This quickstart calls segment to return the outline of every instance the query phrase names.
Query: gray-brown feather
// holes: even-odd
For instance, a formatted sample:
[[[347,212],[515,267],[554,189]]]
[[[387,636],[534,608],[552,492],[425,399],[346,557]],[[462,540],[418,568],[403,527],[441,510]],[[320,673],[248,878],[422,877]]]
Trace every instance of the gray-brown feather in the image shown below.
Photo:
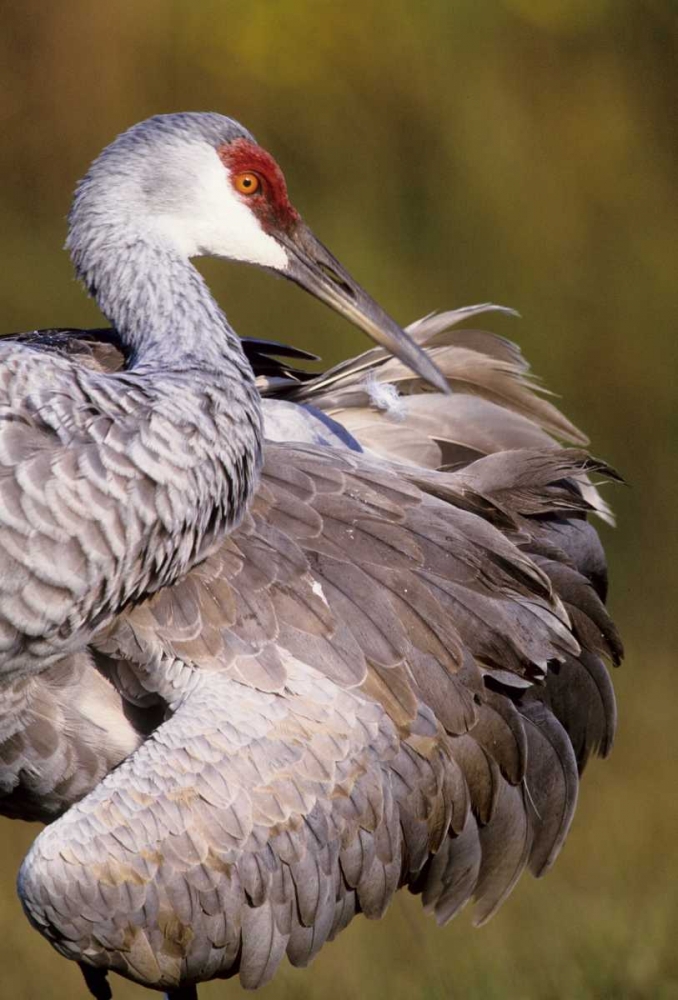
[[[94,630],[132,602],[173,581],[212,550],[226,528],[236,522],[255,478],[257,451],[255,428],[244,419],[237,395],[228,410],[208,377],[196,392],[192,377],[176,373],[154,374],[152,378],[96,372],[59,353],[46,358],[28,343],[1,343],[0,354],[0,682],[36,669],[82,647]],[[245,466],[234,460],[245,453]],[[230,479],[223,474],[224,467],[232,469]]]
[[[48,821],[59,816],[72,804],[84,796],[123,759],[133,753],[160,719],[158,712],[138,713],[97,667],[95,657],[84,651],[64,659],[36,676],[26,676],[2,691],[2,715],[0,719],[0,812],[12,818]]]
[[[300,445],[267,445],[261,486],[241,524],[215,552],[177,583],[121,614],[95,637],[96,668],[138,712],[169,717],[137,751],[38,838],[21,871],[20,891],[31,920],[64,953],[159,988],[239,973],[244,986],[255,987],[270,979],[283,955],[303,966],[359,912],[379,917],[397,888],[405,883],[443,923],[474,898],[478,922],[491,916],[526,867],[538,875],[553,862],[571,822],[580,770],[591,752],[608,752],[614,729],[614,698],[601,655],[618,660],[620,644],[603,606],[606,569],[597,536],[582,518],[598,500],[586,479],[594,468],[581,452],[559,451],[554,435],[579,442],[579,435],[544,399],[534,399],[520,355],[509,343],[477,331],[449,332],[434,318],[419,336],[474,375],[449,377],[459,391],[436,437],[438,401],[408,377],[409,408],[396,433],[378,431],[393,418],[373,405],[363,382],[379,351],[346,365],[331,391],[278,372],[289,398],[305,396],[340,420],[380,459]],[[433,470],[454,463],[454,447],[484,458],[449,474]],[[88,346],[93,366],[110,364],[111,344]],[[146,739],[137,720],[131,738]]]

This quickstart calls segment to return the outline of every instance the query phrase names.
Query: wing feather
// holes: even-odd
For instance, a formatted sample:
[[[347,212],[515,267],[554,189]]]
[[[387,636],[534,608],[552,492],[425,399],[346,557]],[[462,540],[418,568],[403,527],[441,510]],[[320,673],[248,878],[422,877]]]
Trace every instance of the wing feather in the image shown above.
[[[38,838],[21,871],[20,892],[30,918],[60,950],[162,989],[238,972],[244,985],[253,988],[269,980],[285,952],[295,965],[304,965],[359,912],[378,918],[399,886],[407,883],[442,924],[475,898],[477,923],[490,918],[526,867],[539,875],[551,864],[568,830],[577,793],[578,774],[591,752],[608,752],[615,726],[614,697],[601,655],[617,661],[622,648],[605,608],[605,559],[585,514],[601,507],[587,477],[608,470],[579,451],[558,448],[557,439],[580,443],[584,438],[538,392],[516,347],[483,331],[450,329],[474,310],[427,318],[412,331],[435,355],[457,393],[443,402],[378,349],[319,378],[303,379],[272,364],[268,383],[333,414],[381,459],[317,447],[270,443],[259,493],[241,524],[217,551],[179,582],[127,611],[95,638],[96,673],[120,699],[112,716],[138,705],[140,717],[154,716],[147,730],[132,725],[132,754],[105,779],[84,776],[83,791],[93,790]],[[20,734],[38,761],[59,755],[53,729],[37,723]],[[369,383],[376,379],[399,387],[401,417],[376,407]],[[116,364],[115,344],[84,344],[94,366]],[[30,515],[50,531],[57,515],[35,501]],[[121,527],[112,521],[93,550],[116,539]],[[16,748],[10,737],[0,748],[9,761]],[[101,471],[90,467],[91,488],[98,491]],[[22,497],[8,493],[8,518]]]

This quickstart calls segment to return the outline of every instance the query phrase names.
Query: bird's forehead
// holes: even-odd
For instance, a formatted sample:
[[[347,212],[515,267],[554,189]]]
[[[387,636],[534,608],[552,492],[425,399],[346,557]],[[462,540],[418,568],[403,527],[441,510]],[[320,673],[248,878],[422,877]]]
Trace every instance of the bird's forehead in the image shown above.
[[[252,140],[243,137],[221,144],[217,149],[219,157],[226,168],[233,174],[251,171],[260,175],[265,183],[265,202],[252,202],[252,207],[265,226],[288,228],[298,222],[299,216],[289,200],[286,183],[282,170],[274,158],[264,149]]]

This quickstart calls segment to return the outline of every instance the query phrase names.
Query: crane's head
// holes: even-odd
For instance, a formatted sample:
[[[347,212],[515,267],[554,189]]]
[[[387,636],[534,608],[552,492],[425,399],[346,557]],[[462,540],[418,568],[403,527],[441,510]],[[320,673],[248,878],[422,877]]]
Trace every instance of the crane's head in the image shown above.
[[[96,160],[78,189],[70,218],[69,247],[76,258],[87,226],[92,230],[92,217],[96,218],[99,243],[122,226],[128,240],[135,231],[141,239],[163,244],[185,257],[211,255],[249,263],[277,272],[301,286],[349,319],[440,391],[448,391],[447,383],[432,361],[359,285],[313,234],[289,200],[284,177],[278,164],[239,123],[218,114],[182,113],[152,117],[121,134]]]

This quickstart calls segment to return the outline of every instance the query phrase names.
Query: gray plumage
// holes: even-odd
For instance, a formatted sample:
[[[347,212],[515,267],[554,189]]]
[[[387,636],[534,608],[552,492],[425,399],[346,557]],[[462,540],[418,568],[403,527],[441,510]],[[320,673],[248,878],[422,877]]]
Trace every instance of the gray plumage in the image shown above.
[[[145,319],[152,326],[155,308],[184,331],[173,341],[159,329],[146,356],[142,323],[130,337],[114,302],[117,279],[136,287],[131,273],[107,279],[112,331],[42,331],[0,345],[46,392],[49,428],[26,422],[28,439],[44,433],[78,469],[77,517],[58,514],[73,493],[42,489],[36,500],[28,485],[14,506],[33,546],[21,593],[67,584],[42,580],[57,560],[44,557],[52,523],[80,548],[81,594],[73,564],[58,569],[74,580],[53,638],[47,611],[24,611],[0,670],[3,714],[0,723],[0,808],[6,815],[55,821],[38,836],[20,871],[19,892],[29,918],[61,953],[86,965],[95,990],[104,990],[95,970],[113,970],[155,989],[187,990],[203,980],[237,974],[248,989],[268,982],[285,954],[294,965],[306,965],[357,913],[379,918],[399,886],[409,886],[442,924],[473,898],[479,923],[490,918],[526,867],[538,876],[551,865],[570,827],[581,770],[590,754],[610,751],[615,723],[614,698],[603,657],[618,663],[622,647],[605,607],[605,559],[587,513],[609,514],[590,478],[610,471],[580,450],[584,437],[536,390],[517,348],[492,334],[456,327],[486,307],[429,317],[409,330],[455,390],[450,397],[428,392],[423,380],[379,347],[320,376],[309,377],[259,340],[239,346],[188,263],[176,264],[166,285],[135,263]],[[136,140],[118,141],[115,167],[127,181]],[[219,357],[195,361],[207,329],[221,344]],[[31,390],[8,398],[8,416],[39,388],[8,379]],[[92,407],[108,421],[105,436],[93,429]],[[0,552],[18,528],[0,525]],[[268,439],[257,480],[261,425]],[[162,118],[159,130],[175,141],[174,123]],[[90,416],[85,415],[78,386],[86,386]],[[205,128],[219,132],[219,116],[207,116]],[[90,582],[98,572],[105,603]],[[99,294],[96,266],[88,284]],[[137,306],[126,303],[128,327]]]
[[[161,120],[123,135],[102,154],[79,187],[71,214],[68,244],[78,271],[131,353],[125,372],[101,375],[60,354],[49,361],[23,343],[2,341],[0,350],[0,674],[25,673],[81,647],[93,630],[130,603],[172,582],[214,548],[224,531],[238,522],[256,481],[261,436],[259,399],[238,340],[193,267],[159,231],[150,239],[144,223],[160,198],[170,202],[183,178],[162,175],[160,188],[151,188],[139,163],[151,169],[157,159],[166,163],[167,122]],[[193,137],[183,115],[170,133],[181,148],[190,148]]]

